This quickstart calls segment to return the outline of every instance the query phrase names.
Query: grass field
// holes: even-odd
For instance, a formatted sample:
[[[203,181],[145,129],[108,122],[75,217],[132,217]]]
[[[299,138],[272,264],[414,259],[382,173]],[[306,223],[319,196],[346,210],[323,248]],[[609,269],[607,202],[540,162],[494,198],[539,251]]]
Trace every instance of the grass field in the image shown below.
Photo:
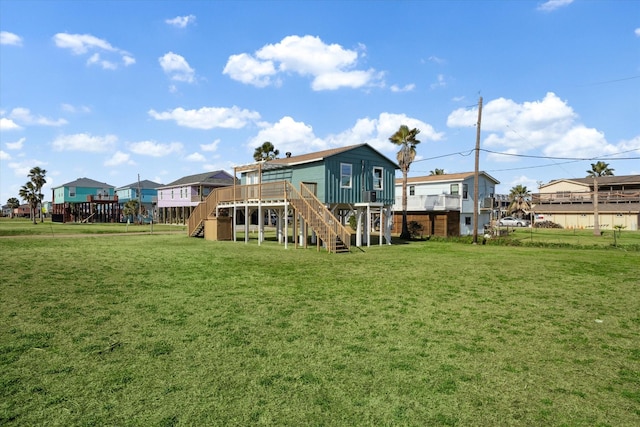
[[[149,234],[139,235],[90,235],[80,238],[0,237],[0,425],[223,425],[451,425],[640,426],[640,252],[632,246],[594,248],[586,235],[576,248],[482,245],[429,241],[370,248],[342,256],[266,243],[206,242],[179,234]]]

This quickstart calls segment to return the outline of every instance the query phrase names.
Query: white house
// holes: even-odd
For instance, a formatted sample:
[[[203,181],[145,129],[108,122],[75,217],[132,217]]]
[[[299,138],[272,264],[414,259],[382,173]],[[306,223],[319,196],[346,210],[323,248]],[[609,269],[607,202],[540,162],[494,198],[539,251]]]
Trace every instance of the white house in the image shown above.
[[[474,172],[410,177],[407,182],[407,221],[416,221],[423,225],[423,234],[428,235],[448,236],[467,235],[473,234],[474,190]],[[482,234],[485,225],[490,223],[496,186],[500,182],[485,172],[479,172],[478,191],[478,216],[477,231]],[[398,178],[395,183],[396,191],[394,210],[394,232],[399,233],[401,229],[402,209],[402,179]]]

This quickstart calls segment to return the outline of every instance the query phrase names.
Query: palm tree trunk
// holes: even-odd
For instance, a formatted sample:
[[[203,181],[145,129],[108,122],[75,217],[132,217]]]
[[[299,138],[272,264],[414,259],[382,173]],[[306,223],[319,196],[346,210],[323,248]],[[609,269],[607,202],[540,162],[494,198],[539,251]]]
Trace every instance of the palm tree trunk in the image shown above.
[[[400,236],[401,239],[410,239],[410,234],[408,229],[407,216],[407,186],[408,174],[408,170],[406,167],[402,169],[403,176],[402,185],[402,228]]]
[[[598,198],[598,187],[597,178],[594,177],[594,193],[593,197],[594,217],[594,236],[599,236],[601,235],[599,223]]]

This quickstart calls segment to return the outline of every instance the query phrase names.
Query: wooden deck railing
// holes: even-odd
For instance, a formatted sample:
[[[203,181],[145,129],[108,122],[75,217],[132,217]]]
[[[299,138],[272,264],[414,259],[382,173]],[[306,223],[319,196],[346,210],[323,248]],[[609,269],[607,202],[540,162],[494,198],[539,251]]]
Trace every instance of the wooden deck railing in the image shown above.
[[[270,183],[243,185],[232,187],[223,187],[213,190],[193,211],[188,220],[188,234],[193,237],[201,235],[205,218],[216,215],[215,210],[220,205],[236,203],[260,202],[271,202],[288,201],[296,212],[300,214],[315,232],[320,239],[326,243],[328,252],[336,252],[340,243],[349,251],[351,243],[351,234],[331,213],[313,193],[308,187],[302,184],[299,192],[289,181],[279,181]]]

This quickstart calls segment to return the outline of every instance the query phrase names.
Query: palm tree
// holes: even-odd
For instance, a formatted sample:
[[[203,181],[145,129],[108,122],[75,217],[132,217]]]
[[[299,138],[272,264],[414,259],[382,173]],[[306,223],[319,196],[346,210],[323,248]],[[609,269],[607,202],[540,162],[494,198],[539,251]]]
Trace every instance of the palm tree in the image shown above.
[[[23,200],[29,204],[31,212],[31,216],[34,224],[37,224],[36,220],[35,211],[37,208],[39,201],[38,194],[34,184],[30,181],[21,187],[19,191],[19,195]]]
[[[440,169],[436,168],[435,170],[430,171],[429,175],[433,176],[434,175],[444,175],[444,169]]]
[[[511,201],[507,211],[510,214],[516,211],[528,211],[531,209],[531,205],[530,201],[531,197],[531,191],[526,188],[528,187],[519,184],[511,188],[509,196],[510,201]]]
[[[13,214],[14,210],[20,206],[20,202],[18,198],[12,197],[7,200],[7,205],[11,210],[11,212],[10,217],[13,218]]]
[[[271,142],[267,141],[260,146],[255,149],[253,157],[255,161],[267,161],[271,160],[276,159],[279,154],[279,150],[275,149],[274,145]]]
[[[609,168],[609,164],[601,161],[596,162],[598,163],[591,163],[591,170],[587,170],[587,177],[592,177],[594,181],[593,188],[594,186],[593,208],[594,206],[594,236],[601,236],[599,224],[598,203],[598,185],[597,178],[603,176],[610,176],[614,175],[614,169]]]
[[[41,206],[43,195],[41,192],[42,188],[46,182],[45,176],[47,171],[37,166],[30,170],[28,176],[34,185],[36,194],[37,194],[38,198],[37,204]],[[40,207],[39,212],[41,222],[43,222],[42,210]]]
[[[407,219],[407,182],[408,174],[411,163],[415,160],[416,154],[416,146],[421,142],[415,138],[421,131],[416,128],[410,130],[407,125],[401,125],[399,129],[389,138],[389,141],[401,147],[397,154],[397,160],[403,175],[402,184],[402,230],[400,236],[403,239],[409,239],[411,235],[408,228]]]

